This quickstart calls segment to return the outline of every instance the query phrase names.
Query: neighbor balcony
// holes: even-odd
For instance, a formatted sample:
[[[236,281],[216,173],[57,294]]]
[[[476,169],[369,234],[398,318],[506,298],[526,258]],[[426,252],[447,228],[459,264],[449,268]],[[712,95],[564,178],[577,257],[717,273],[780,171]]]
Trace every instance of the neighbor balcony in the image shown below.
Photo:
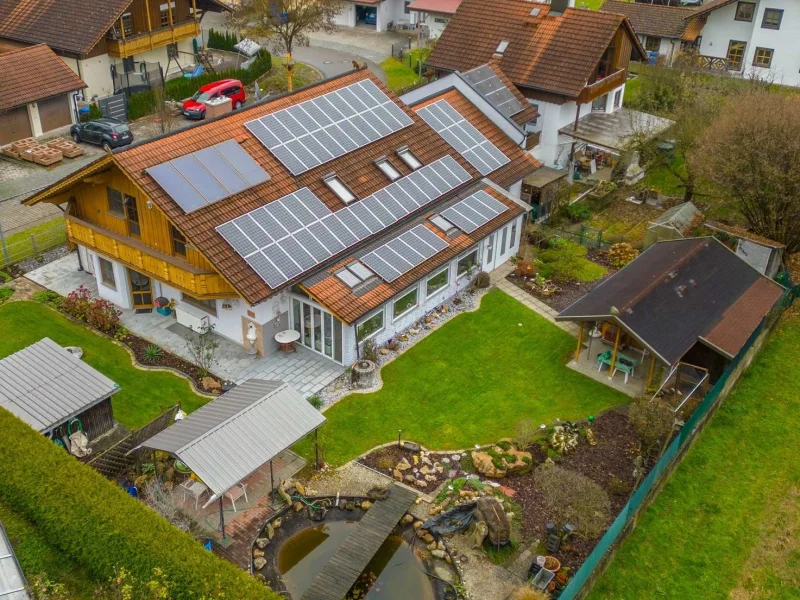
[[[585,86],[581,92],[577,100],[578,104],[589,103],[598,98],[619,87],[625,83],[627,79],[627,69],[619,69],[589,85]]]
[[[150,31],[127,36],[120,34],[111,34],[107,41],[108,54],[112,57],[121,59],[125,58],[187,39],[198,37],[200,33],[200,23],[194,19],[182,22]]]

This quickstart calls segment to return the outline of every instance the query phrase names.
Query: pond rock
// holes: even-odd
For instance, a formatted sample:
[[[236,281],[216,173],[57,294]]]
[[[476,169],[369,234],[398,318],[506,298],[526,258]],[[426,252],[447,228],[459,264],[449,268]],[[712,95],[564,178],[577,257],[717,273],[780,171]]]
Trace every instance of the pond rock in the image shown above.
[[[295,501],[293,505],[293,509],[295,512],[299,512],[303,510],[304,506],[304,504],[303,503],[299,501]]]
[[[398,481],[402,481],[403,479],[403,475],[401,471],[397,469],[394,469],[392,473],[394,479]]]
[[[456,582],[456,577],[452,569],[445,564],[439,563],[434,566],[434,576],[447,582],[453,584]]]
[[[395,468],[400,471],[404,471],[410,469],[411,465],[406,458],[403,458],[396,466]]]
[[[267,562],[265,558],[261,557],[254,559],[253,565],[255,570],[260,570],[262,569],[266,566]]]
[[[367,510],[372,506],[372,502],[368,501],[369,500],[365,500],[361,502],[361,509],[366,511]]]
[[[303,496],[306,496],[306,491],[304,487],[300,482],[296,482],[294,485],[298,493]]]
[[[263,550],[270,542],[271,541],[267,538],[261,537],[263,538],[257,538],[256,541],[256,547]]]
[[[263,557],[264,555],[264,551],[259,549],[254,549],[253,552],[253,557],[256,558]]]
[[[431,551],[431,555],[436,558],[444,560],[447,555],[445,551],[437,549]]]
[[[410,484],[414,484],[416,481],[416,477],[412,474],[408,474],[403,477],[404,481]]]

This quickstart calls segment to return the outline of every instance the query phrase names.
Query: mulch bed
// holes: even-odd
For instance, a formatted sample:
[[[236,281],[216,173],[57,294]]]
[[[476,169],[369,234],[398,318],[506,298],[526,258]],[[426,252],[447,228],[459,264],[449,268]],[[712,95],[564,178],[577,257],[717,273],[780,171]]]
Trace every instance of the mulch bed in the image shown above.
[[[357,461],[362,464],[391,477],[395,466],[405,458],[413,466],[418,469],[424,466],[421,462],[415,466],[413,458],[415,453],[394,445],[377,450]],[[451,455],[431,452],[424,455],[433,463],[439,462],[443,468],[442,474],[433,471],[428,474],[436,480],[428,482],[427,486],[420,491],[431,493],[443,483],[449,479],[448,474],[450,470],[458,470],[457,476],[463,476],[460,462],[456,463],[451,460]],[[413,468],[403,472],[403,476],[413,472]],[[451,461],[449,465],[444,459]]]
[[[606,268],[609,272],[600,279],[592,282],[571,281],[567,282],[556,282],[562,291],[556,294],[547,296],[538,293],[535,288],[531,288],[525,285],[525,281],[511,273],[506,279],[521,289],[540,300],[558,312],[563,310],[585,295],[595,287],[616,272],[616,268],[611,266],[608,260],[606,252],[595,249],[589,248],[587,258],[592,261]]]
[[[582,438],[577,449],[557,462],[560,467],[583,474],[602,487],[608,494],[611,501],[612,520],[625,505],[635,482],[633,475],[634,467],[633,461],[638,452],[639,442],[635,430],[629,423],[624,409],[615,409],[597,417],[592,427],[598,445],[592,447]],[[546,524],[553,518],[542,511],[544,501],[541,493],[535,486],[532,472],[521,475],[508,477],[502,480],[503,485],[516,491],[514,498],[522,507],[522,530],[525,540],[544,539]],[[577,570],[595,546],[598,540],[589,540],[573,535],[555,555],[564,565]],[[534,463],[541,463],[541,455],[534,454]]]
[[[168,367],[176,370],[190,378],[197,390],[205,393],[203,389],[202,382],[204,376],[199,367],[169,352],[163,351],[161,356],[154,360],[148,359],[146,355],[146,349],[154,344],[133,334],[129,334],[119,340],[132,350],[138,363],[147,367]],[[212,374],[207,374],[221,382],[222,380]]]

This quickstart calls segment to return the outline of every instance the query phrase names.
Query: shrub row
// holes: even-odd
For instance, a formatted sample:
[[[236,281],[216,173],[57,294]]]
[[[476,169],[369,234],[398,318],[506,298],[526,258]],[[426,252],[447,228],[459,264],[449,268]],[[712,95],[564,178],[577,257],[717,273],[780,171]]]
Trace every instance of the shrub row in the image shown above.
[[[178,78],[166,81],[164,89],[167,99],[179,101],[191,97],[201,86],[225,79],[238,79],[246,86],[251,84],[263,75],[272,69],[272,56],[267,50],[262,49],[253,63],[247,69],[229,69],[218,71],[214,73],[206,72],[197,78]],[[134,120],[155,112],[157,99],[156,94],[151,90],[134,94],[128,99],[128,119]]]
[[[209,600],[224,597],[245,600],[278,600],[279,596],[235,566],[220,559],[187,534],[176,529],[159,515],[70,455],[6,410],[0,409],[0,427],[5,439],[15,442],[0,444],[0,500],[47,534],[50,542],[99,581],[108,581],[121,566],[135,577],[148,581],[156,567],[164,570],[171,582],[171,597],[175,600]]]
[[[209,48],[222,50],[232,52],[236,52],[235,45],[239,41],[237,36],[235,33],[226,31],[222,32],[216,31],[213,28],[209,30],[207,45]]]

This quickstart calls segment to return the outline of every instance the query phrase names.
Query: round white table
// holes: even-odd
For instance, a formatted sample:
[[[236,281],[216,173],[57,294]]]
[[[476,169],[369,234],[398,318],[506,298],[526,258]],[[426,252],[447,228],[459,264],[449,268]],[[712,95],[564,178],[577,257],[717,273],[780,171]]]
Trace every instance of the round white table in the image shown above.
[[[279,350],[281,350],[288,354],[289,351],[295,352],[297,351],[295,343],[300,339],[300,333],[295,330],[292,329],[279,332],[273,337],[279,346]]]

